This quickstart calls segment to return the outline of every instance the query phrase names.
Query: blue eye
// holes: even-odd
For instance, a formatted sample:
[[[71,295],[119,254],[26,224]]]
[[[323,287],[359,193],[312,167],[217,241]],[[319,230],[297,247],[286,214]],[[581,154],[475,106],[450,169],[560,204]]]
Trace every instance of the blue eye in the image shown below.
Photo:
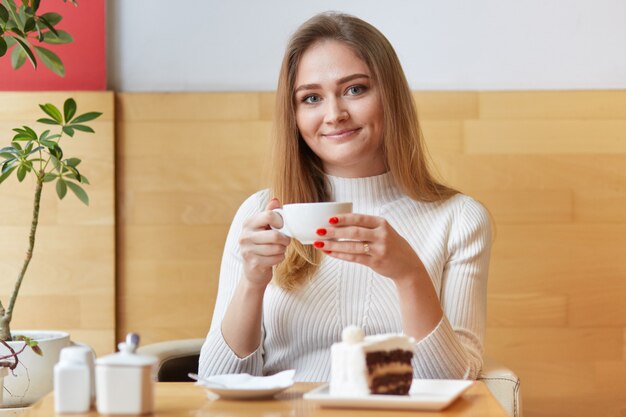
[[[309,96],[305,96],[302,100],[302,102],[310,104],[314,104],[319,102],[320,101],[320,97],[316,95],[307,95]]]
[[[364,93],[367,87],[366,87],[362,85],[354,85],[356,86],[352,86],[347,89],[346,92],[349,95],[358,95]]]

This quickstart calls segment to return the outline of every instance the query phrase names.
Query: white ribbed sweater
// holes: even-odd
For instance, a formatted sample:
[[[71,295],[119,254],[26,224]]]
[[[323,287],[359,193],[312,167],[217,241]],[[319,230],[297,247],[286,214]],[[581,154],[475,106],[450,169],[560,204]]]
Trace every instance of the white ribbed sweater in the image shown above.
[[[269,191],[263,190],[249,197],[238,210],[228,234],[222,261],[217,299],[210,329],[200,355],[199,373],[204,376],[229,373],[247,373],[255,375],[266,375],[289,369],[296,369],[296,379],[300,381],[328,381],[330,373],[330,345],[340,340],[342,329],[351,324],[363,327],[366,334],[402,332],[402,320],[396,288],[392,280],[379,275],[365,266],[325,256],[314,278],[299,291],[287,292],[271,284],[267,287],[263,302],[262,345],[246,358],[238,358],[223,339],[220,328],[227,306],[243,273],[242,262],[238,242],[244,220],[255,213],[263,210],[269,199]],[[443,202],[429,203],[417,202],[402,194],[388,173],[379,176],[357,179],[329,177],[333,201],[353,201],[353,212],[381,216],[410,243],[427,269],[442,305],[444,317],[430,334],[415,344],[414,367],[416,378],[476,378],[481,367],[485,328],[487,280],[491,243],[491,229],[488,213],[479,203],[467,196],[459,194]]]

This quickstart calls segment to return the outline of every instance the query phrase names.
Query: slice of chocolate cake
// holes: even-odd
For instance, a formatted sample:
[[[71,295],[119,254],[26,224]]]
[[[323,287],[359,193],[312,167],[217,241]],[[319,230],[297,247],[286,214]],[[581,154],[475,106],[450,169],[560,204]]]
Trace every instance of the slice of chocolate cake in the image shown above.
[[[333,344],[331,348],[331,370],[330,393],[334,395],[363,395],[374,394],[407,395],[413,379],[413,370],[411,362],[413,355],[413,339],[401,334],[384,334],[364,337],[363,329],[355,326],[348,326],[342,333],[342,342]]]

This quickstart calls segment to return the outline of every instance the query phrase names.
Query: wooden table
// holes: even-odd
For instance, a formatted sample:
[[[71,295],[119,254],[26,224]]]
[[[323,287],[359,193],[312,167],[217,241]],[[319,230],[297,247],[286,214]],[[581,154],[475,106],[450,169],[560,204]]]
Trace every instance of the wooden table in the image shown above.
[[[190,383],[156,383],[156,397],[154,417],[289,417],[299,416],[313,417],[372,416],[405,416],[419,414],[420,417],[506,417],[508,416],[482,382],[475,382],[458,400],[442,412],[427,412],[341,409],[319,408],[314,404],[302,398],[302,394],[316,387],[318,383],[298,383],[288,390],[276,396],[274,400],[243,401],[209,400],[203,389]],[[28,417],[47,417],[54,416],[54,397],[50,393],[31,409]],[[92,417],[99,416],[95,410],[87,414],[70,414],[74,417],[87,416]]]

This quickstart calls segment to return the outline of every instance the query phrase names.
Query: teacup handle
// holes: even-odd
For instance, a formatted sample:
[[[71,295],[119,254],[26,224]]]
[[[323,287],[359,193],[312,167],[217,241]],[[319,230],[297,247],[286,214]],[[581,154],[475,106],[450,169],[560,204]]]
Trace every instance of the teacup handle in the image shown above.
[[[276,228],[270,225],[273,231],[274,230],[278,231],[283,234],[290,237],[293,237],[293,235],[289,229],[288,228],[285,219],[284,212],[282,208],[276,208],[272,210],[272,211],[276,212],[283,220],[283,227],[281,228]]]

